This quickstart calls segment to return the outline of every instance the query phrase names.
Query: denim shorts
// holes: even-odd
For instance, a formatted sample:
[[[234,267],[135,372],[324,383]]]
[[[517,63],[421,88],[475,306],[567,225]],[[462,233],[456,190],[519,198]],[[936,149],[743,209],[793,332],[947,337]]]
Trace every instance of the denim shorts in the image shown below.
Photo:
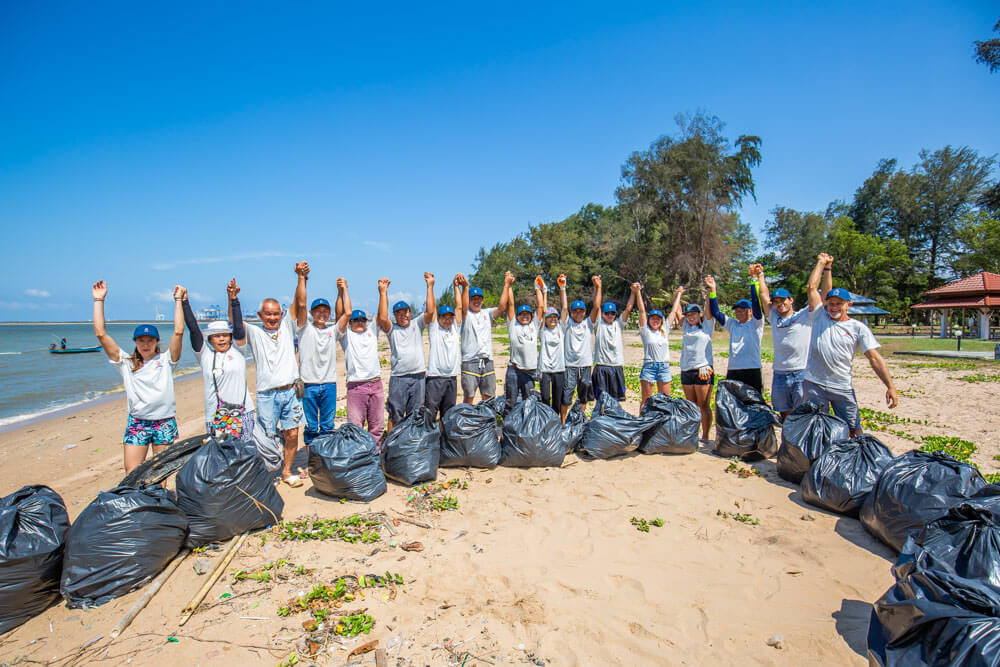
[[[643,363],[639,378],[640,380],[648,382],[656,382],[667,383],[671,381],[672,377],[669,362],[656,362],[648,361]]]
[[[301,401],[296,395],[294,387],[286,389],[278,390],[268,390],[257,393],[256,417],[268,436],[276,436],[279,429],[283,431],[297,428],[304,420],[304,414]]]
[[[852,431],[861,431],[860,413],[854,389],[837,389],[824,386],[805,380],[803,384],[803,400],[819,403],[825,413],[827,406],[832,407],[834,414],[846,422]]]
[[[803,384],[805,376],[805,369],[791,371],[774,371],[771,392],[773,408],[779,412],[786,412],[794,410],[803,400]]]

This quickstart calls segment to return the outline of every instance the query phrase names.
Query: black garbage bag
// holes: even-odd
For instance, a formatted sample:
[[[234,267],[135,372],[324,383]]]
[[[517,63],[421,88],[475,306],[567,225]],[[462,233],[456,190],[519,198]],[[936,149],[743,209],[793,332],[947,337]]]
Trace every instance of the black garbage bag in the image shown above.
[[[910,537],[904,545],[902,552],[912,554],[921,549],[927,552],[926,562],[934,569],[946,568],[963,577],[984,580],[1000,588],[1000,488],[992,485],[967,501],[949,509],[945,515],[931,522],[918,534]]]
[[[504,419],[501,441],[501,454],[500,465],[510,467],[560,467],[565,457],[565,446],[562,436],[562,423],[559,415],[547,404],[541,402],[535,393],[527,398],[517,402]]]
[[[381,461],[385,476],[408,486],[436,479],[440,459],[441,433],[437,423],[429,409],[421,406],[394,425],[392,431],[384,437],[381,448]]]
[[[580,442],[586,429],[587,419],[582,405],[578,399],[567,413],[566,419],[562,426],[561,432],[560,436],[563,444],[564,452],[568,454],[574,451]]]
[[[952,507],[958,505],[986,487],[987,483],[974,466],[956,461],[942,452],[927,453],[914,449],[897,458],[885,468],[861,509],[860,520],[868,532],[899,552],[909,535],[917,532],[930,522],[942,516]]]
[[[578,451],[586,457],[598,459],[605,459],[624,454],[637,449],[645,433],[656,426],[657,422],[651,419],[636,417],[625,412],[614,398],[608,392],[602,392],[596,403],[594,410],[584,432],[583,438],[578,446]]]
[[[645,433],[639,451],[646,454],[690,454],[697,450],[701,420],[701,412],[696,404],[685,399],[671,397],[662,393],[656,393],[646,400],[640,412],[640,416],[656,422],[656,426]]]
[[[119,482],[117,486],[129,486],[137,488],[161,482],[183,466],[197,450],[201,448],[211,438],[211,434],[203,434],[177,441],[157,454],[141,463],[129,473]]]
[[[375,439],[367,430],[348,422],[332,432],[320,435],[311,442],[308,462],[309,474],[313,487],[319,492],[329,496],[369,502],[385,493],[387,487],[385,477],[380,465],[379,455]]]
[[[70,608],[86,608],[99,606],[139,588],[153,579],[183,547],[188,529],[188,519],[174,501],[171,493],[158,484],[139,488],[124,486],[101,492],[81,513],[73,523],[67,535],[60,589]]]
[[[69,520],[63,500],[54,490],[42,485],[30,485],[0,499],[0,634],[6,633],[42,612],[58,600],[66,533],[69,528]]]
[[[910,540],[892,570],[897,582],[874,604],[868,632],[868,658],[871,665],[941,665],[1000,665],[1000,585],[971,571],[969,576],[954,568],[949,560],[937,558],[930,548],[924,548]],[[989,538],[968,543],[985,552],[996,545],[988,545]],[[997,559],[1000,555],[994,550],[991,557]]]
[[[774,428],[780,423],[777,414],[765,402],[760,392],[746,384],[735,380],[723,380],[718,383],[716,394],[716,440],[714,453],[725,458],[737,457],[743,460],[748,461],[770,458],[776,455],[778,446]]]
[[[274,476],[268,472],[258,455],[255,445],[231,437],[222,441],[212,438],[189,459],[176,476],[177,504],[189,519],[189,531],[185,546],[196,547],[230,538],[241,533],[277,523],[282,515],[284,504],[273,483]]]
[[[500,417],[504,408],[504,396],[498,396],[474,405],[466,404],[459,404],[448,410],[441,420],[443,436],[441,446],[441,455],[440,466],[445,467],[463,467],[494,468],[501,458],[501,448],[499,440],[501,432]]]
[[[866,498],[870,494],[883,471],[894,459],[890,450],[874,436],[863,434],[850,440],[834,443],[812,463],[808,473],[801,480],[801,491],[803,499],[812,505],[857,518]]]
[[[804,475],[808,472],[813,461],[820,457],[834,442],[847,441],[850,437],[850,429],[846,422],[824,410],[819,404],[806,402],[787,415],[782,425],[781,434],[781,442],[777,455],[777,472],[781,478],[794,483],[800,483]]]

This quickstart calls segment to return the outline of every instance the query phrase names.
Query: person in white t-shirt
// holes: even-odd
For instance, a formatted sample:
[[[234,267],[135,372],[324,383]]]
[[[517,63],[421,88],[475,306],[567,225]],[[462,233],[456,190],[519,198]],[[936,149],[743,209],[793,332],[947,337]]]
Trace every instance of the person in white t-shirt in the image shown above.
[[[295,302],[290,311],[296,326],[299,356],[299,372],[303,385],[302,405],[306,424],[303,434],[303,439],[308,451],[309,444],[320,434],[332,432],[335,428],[337,393],[337,352],[340,342],[340,334],[334,320],[344,313],[342,278],[337,278],[338,293],[333,310],[327,298],[315,298],[310,305],[307,320],[301,324],[308,296],[303,294],[301,303]],[[309,272],[307,267],[306,280]]]
[[[734,305],[734,317],[728,317],[721,312],[717,301],[716,284],[713,276],[706,276],[704,280],[709,289],[710,312],[715,320],[728,331],[730,337],[729,356],[726,379],[745,383],[759,392],[763,392],[761,350],[764,328],[764,322],[755,285],[751,285],[751,299],[739,299]]]
[[[808,282],[809,303],[812,326],[809,354],[803,386],[803,402],[818,403],[824,411],[831,406],[836,415],[848,423],[852,437],[861,434],[860,412],[853,387],[852,364],[856,351],[860,351],[866,356],[872,369],[886,387],[886,403],[891,410],[898,405],[899,399],[886,363],[878,351],[879,345],[869,328],[863,323],[849,317],[847,312],[851,304],[851,293],[843,288],[834,288],[828,291],[824,299],[819,292],[820,274],[832,265],[833,257],[822,252]]]
[[[599,398],[602,393],[607,392],[619,401],[625,400],[626,391],[624,375],[623,323],[627,321],[634,304],[635,292],[630,291],[627,303],[619,319],[616,303],[606,301],[601,308],[601,318],[595,321],[594,332],[594,365],[592,376],[595,398]],[[599,295],[601,292],[601,276],[597,276],[596,284]]]
[[[364,310],[352,310],[349,293],[345,280],[343,293],[344,313],[338,320],[337,325],[341,334],[341,345],[344,352],[347,377],[347,417],[350,422],[369,431],[375,439],[377,446],[381,447],[381,439],[385,429],[384,394],[378,350],[378,326],[375,320],[370,320]]]
[[[565,380],[561,416],[564,423],[571,406],[574,390],[584,410],[589,401],[594,400],[592,380],[593,348],[593,332],[595,324],[600,315],[600,306],[602,294],[600,276],[590,277],[594,287],[594,301],[588,316],[585,301],[575,300],[568,306],[565,280],[560,284],[561,320],[564,334]]]
[[[539,284],[540,276],[535,283],[536,309],[525,303],[516,307],[512,287],[513,282],[505,283],[510,351],[510,357],[505,376],[505,400],[504,415],[509,414],[519,397],[526,398],[533,393],[538,365],[538,348],[539,328],[544,306],[542,288]]]
[[[135,348],[131,355],[125,353],[106,331],[104,304],[109,289],[102,279],[92,286],[94,332],[111,364],[116,365],[123,379],[128,407],[127,425],[123,440],[123,455],[126,475],[144,461],[151,444],[155,455],[173,443],[177,439],[176,407],[172,372],[181,355],[184,326],[182,303],[182,287],[175,286],[174,330],[167,352],[160,352],[160,337],[157,328],[151,325],[139,325],[133,333]]]
[[[540,310],[544,312],[543,324],[539,332],[540,344],[538,369],[540,373],[540,390],[542,402],[550,405],[556,413],[562,415],[563,398],[565,389],[565,378],[566,372],[564,345],[565,334],[560,322],[560,311],[553,307],[548,307],[548,291],[542,282],[542,304]],[[556,280],[565,301],[566,274],[560,274]],[[540,275],[535,282],[542,280]]]
[[[713,419],[711,400],[714,383],[713,377],[714,373],[712,343],[715,321],[713,317],[705,318],[701,307],[694,303],[689,303],[684,308],[683,320],[678,313],[677,323],[681,326],[683,335],[680,363],[682,388],[686,399],[698,405],[702,418],[702,440],[707,442]],[[705,312],[709,309],[708,297],[706,292]]]
[[[457,307],[461,314],[462,378],[463,401],[468,404],[474,403],[477,389],[482,401],[491,398],[496,394],[496,380],[493,356],[492,335],[492,322],[507,311],[506,299],[508,280],[512,281],[513,277],[508,271],[498,307],[489,309],[483,309],[484,294],[481,288],[464,284],[464,297]],[[468,283],[467,279],[462,275],[463,280]]]
[[[279,302],[273,298],[263,299],[257,313],[262,325],[246,324],[246,339],[235,339],[239,347],[250,345],[255,362],[256,376],[257,420],[268,438],[275,438],[280,434],[283,440],[284,458],[282,473],[283,482],[294,488],[302,485],[301,478],[308,473],[300,468],[297,475],[292,473],[292,466],[298,447],[299,426],[304,422],[301,398],[296,394],[295,384],[300,375],[295,355],[295,329],[306,323],[306,284],[309,268],[307,262],[297,262],[294,268],[297,278],[293,309],[284,312]]]
[[[435,277],[432,273],[424,272],[426,289],[425,312],[413,319],[409,303],[400,300],[393,305],[393,322],[388,319],[388,288],[391,282],[387,277],[378,280],[379,300],[376,322],[378,326],[387,336],[390,346],[390,377],[386,409],[388,416],[385,432],[390,432],[394,424],[398,423],[423,404],[426,380],[426,364],[423,345],[422,332],[434,319],[435,302],[433,290]]]
[[[641,400],[640,409],[649,397],[654,394],[654,386],[657,392],[669,395],[671,379],[669,340],[666,322],[676,325],[680,318],[681,298],[683,291],[682,287],[675,292],[671,311],[665,320],[662,310],[654,309],[647,314],[644,301],[641,294],[642,285],[637,282],[631,286],[638,309],[639,317],[640,338],[643,345],[643,364],[640,374]]]
[[[457,397],[457,379],[461,372],[461,350],[460,331],[462,319],[461,312],[448,305],[440,305],[437,310],[435,319],[427,326],[429,343],[427,371],[424,405],[431,413],[431,419],[443,418],[446,412],[456,405]],[[463,296],[463,287],[468,282],[462,274],[456,274],[453,280],[453,292],[456,303],[461,303]]]

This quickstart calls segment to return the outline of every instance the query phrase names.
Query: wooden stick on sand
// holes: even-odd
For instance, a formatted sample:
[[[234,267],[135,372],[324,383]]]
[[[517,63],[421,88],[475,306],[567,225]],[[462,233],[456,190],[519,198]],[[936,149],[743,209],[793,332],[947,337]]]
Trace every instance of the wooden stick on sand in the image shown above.
[[[146,606],[189,553],[190,549],[183,549],[174,559],[154,580],[143,595],[114,627],[110,634],[112,640],[116,639],[131,623],[135,618]]]
[[[212,587],[226,569],[247,537],[247,533],[233,537],[228,545],[222,557],[206,581],[191,600],[182,611],[183,615],[179,623],[180,627],[186,623],[208,593]]]

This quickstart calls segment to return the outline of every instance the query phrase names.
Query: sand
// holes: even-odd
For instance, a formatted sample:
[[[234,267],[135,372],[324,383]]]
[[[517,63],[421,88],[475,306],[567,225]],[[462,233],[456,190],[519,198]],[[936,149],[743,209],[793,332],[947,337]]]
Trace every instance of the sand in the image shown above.
[[[321,664],[345,664],[350,647],[378,638],[392,665],[499,664],[863,664],[870,605],[891,585],[892,552],[867,535],[858,522],[804,504],[796,487],[777,478],[772,461],[756,464],[763,476],[743,479],[724,471],[728,463],[705,450],[682,457],[632,455],[616,460],[587,462],[570,455],[561,469],[442,470],[438,479],[460,478],[469,488],[452,491],[461,504],[457,511],[427,514],[430,530],[400,522],[397,535],[377,544],[289,543],[251,538],[231,566],[251,570],[279,557],[315,570],[311,575],[271,585],[221,578],[205,600],[207,608],[178,629],[179,611],[205,579],[192,569],[196,558],[218,559],[217,552],[190,556],[127,631],[112,644],[106,636],[143,591],[137,591],[94,610],[68,610],[61,603],[0,639],[0,660],[44,662],[70,655],[99,636],[85,660],[87,664],[276,665],[295,650],[303,616],[278,617],[276,610],[297,592],[346,574],[400,573],[406,581],[393,598],[378,589],[358,604],[376,619],[373,631],[314,661]],[[120,438],[126,415],[123,397],[0,434],[0,492],[9,493],[24,484],[44,482],[60,492],[74,518],[101,489],[113,487],[122,476]],[[922,422],[890,426],[911,435],[957,435],[981,446],[974,459],[984,471],[995,471],[1000,415],[994,409],[997,385],[962,383],[960,372],[904,366],[913,359],[889,359],[905,397],[895,414]],[[287,518],[313,514],[333,518],[362,511],[407,512],[408,489],[390,482],[388,492],[369,506],[326,499],[308,488],[281,488]],[[201,379],[197,377],[176,383],[181,437],[203,430]],[[862,357],[855,364],[857,394],[863,406],[884,410],[884,391]],[[629,524],[631,517],[663,518],[664,526],[642,534]],[[626,333],[626,363],[642,363],[635,332]],[[916,445],[902,436],[878,434],[897,454]],[[718,511],[750,513],[761,522],[754,527],[718,516]],[[387,540],[422,542],[424,551],[407,553]],[[496,339],[498,376],[506,369],[505,344]],[[352,659],[354,664],[375,664],[373,652]],[[630,395],[625,408],[637,414],[639,397]],[[780,649],[766,644],[775,635],[781,638]],[[725,359],[716,358],[718,372],[725,373]],[[723,337],[717,335],[716,350],[726,349]]]

